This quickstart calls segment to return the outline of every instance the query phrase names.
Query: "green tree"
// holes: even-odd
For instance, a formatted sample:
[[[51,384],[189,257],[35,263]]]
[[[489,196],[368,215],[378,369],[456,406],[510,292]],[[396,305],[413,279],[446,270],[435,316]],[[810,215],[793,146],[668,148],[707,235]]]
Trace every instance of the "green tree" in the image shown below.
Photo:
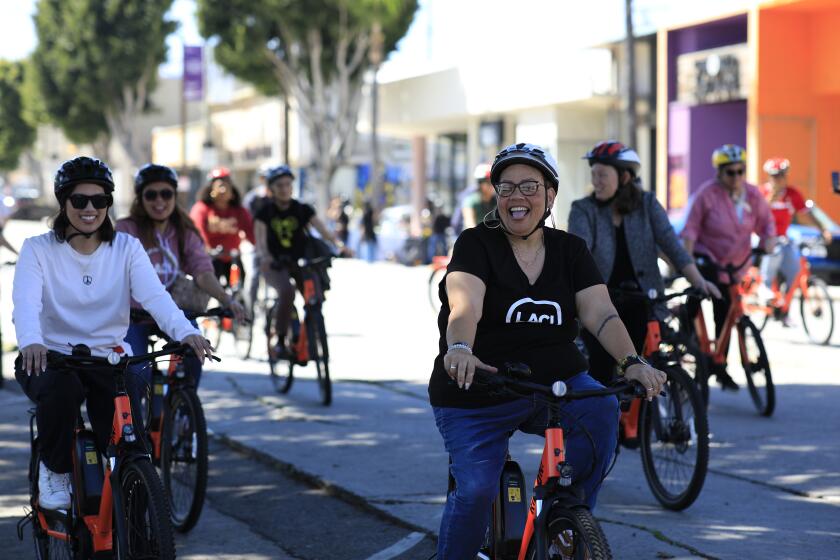
[[[335,171],[345,160],[354,142],[364,73],[371,65],[368,58],[373,26],[378,23],[384,36],[383,53],[391,52],[407,30],[417,8],[417,0],[198,0],[199,29],[203,36],[219,39],[214,51],[217,62],[234,75],[252,83],[267,95],[284,94],[307,126],[314,158],[311,167],[319,208],[326,208],[329,197],[329,184]]]
[[[0,61],[0,170],[9,171],[17,168],[21,154],[32,145],[35,139],[35,129],[24,117],[24,105],[20,90],[24,80],[24,65],[16,62]]]
[[[135,165],[144,158],[133,135],[133,123],[141,113],[150,109],[149,97],[155,86],[158,66],[166,59],[166,37],[178,27],[176,23],[164,18],[174,0],[38,0],[35,20],[38,42],[32,61],[36,82],[43,98],[44,108],[51,121],[58,125],[71,140],[79,143],[115,138]]]

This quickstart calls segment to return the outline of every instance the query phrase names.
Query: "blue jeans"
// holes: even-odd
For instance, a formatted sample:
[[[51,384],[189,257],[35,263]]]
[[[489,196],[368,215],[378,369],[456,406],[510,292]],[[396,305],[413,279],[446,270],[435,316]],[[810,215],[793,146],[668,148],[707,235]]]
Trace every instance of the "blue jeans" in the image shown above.
[[[128,375],[126,379],[127,389],[130,395],[139,402],[145,388],[151,385],[152,379],[152,372],[151,363],[133,364],[128,367]],[[131,347],[133,355],[146,354],[149,350],[149,340],[153,325],[138,323],[130,323],[125,341]],[[183,363],[186,374],[194,381],[197,390],[202,370],[201,360],[194,356],[184,357]],[[195,320],[191,322],[196,326]]]
[[[371,263],[377,261],[377,249],[378,249],[376,240],[367,240],[363,239],[360,243],[359,248],[359,253],[362,258],[367,262]]]
[[[796,244],[787,239],[781,238],[777,249],[774,253],[766,255],[762,258],[760,269],[765,284],[768,288],[772,286],[773,281],[780,272],[789,289],[790,284],[795,278],[799,271],[800,265],[800,253]]]
[[[519,399],[509,403],[474,409],[434,407],[435,419],[451,461],[450,472],[456,481],[456,489],[448,495],[440,526],[437,556],[438,560],[462,560],[475,558],[483,542],[489,519],[492,503],[499,491],[499,481],[507,454],[509,438],[516,429],[529,433],[543,435],[546,427],[547,409],[545,405],[532,399]],[[588,507],[594,507],[602,479],[612,459],[616,446],[618,434],[619,410],[617,398],[611,396],[572,401],[561,405],[561,424],[564,429],[567,461],[571,463],[577,476],[590,476],[574,480],[583,486]],[[581,373],[566,381],[572,391],[603,388],[587,373]],[[596,445],[594,458],[591,444],[581,427],[590,433]]]

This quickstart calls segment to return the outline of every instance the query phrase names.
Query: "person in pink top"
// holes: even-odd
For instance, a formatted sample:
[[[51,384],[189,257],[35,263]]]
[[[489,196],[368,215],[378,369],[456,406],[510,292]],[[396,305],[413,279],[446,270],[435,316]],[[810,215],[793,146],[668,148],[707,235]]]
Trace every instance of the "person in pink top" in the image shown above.
[[[774,297],[770,288],[775,277],[780,273],[784,281],[790,283],[799,272],[800,262],[799,248],[787,238],[787,231],[795,217],[797,222],[816,227],[827,242],[831,243],[831,234],[813,215],[800,191],[788,183],[789,159],[775,157],[767,160],[762,168],[769,175],[769,181],[761,186],[762,192],[769,204],[776,226],[776,231],[779,246],[774,254],[765,256],[761,264],[761,273],[765,285],[760,286],[762,299],[769,300]],[[788,324],[786,317],[784,323]]]
[[[738,265],[747,261],[751,251],[751,234],[757,234],[765,251],[772,252],[775,241],[775,226],[768,204],[759,189],[745,180],[746,164],[746,152],[741,146],[726,144],[715,150],[712,156],[712,163],[717,172],[716,177],[704,183],[690,199],[687,220],[681,234],[688,253],[695,255],[701,274],[706,278],[716,283],[723,297],[713,300],[714,319],[716,328],[716,335],[719,334],[730,306],[729,285],[738,281],[749,266],[749,261],[731,278],[719,271],[719,266]],[[738,384],[727,374],[725,366],[713,366],[713,370],[723,388],[729,390],[738,390]],[[692,317],[696,312],[698,304],[694,303],[690,309]]]
[[[135,177],[135,198],[131,206],[129,216],[118,220],[115,229],[130,234],[140,240],[162,284],[168,288],[174,283],[178,275],[182,273],[192,276],[199,288],[232,310],[237,320],[242,320],[245,315],[244,309],[224,291],[215,274],[212,263],[197,229],[187,214],[177,203],[176,191],[178,182],[177,174],[169,167],[148,163],[138,171]],[[125,341],[131,346],[133,354],[141,354],[147,352],[152,325],[131,321]],[[193,357],[186,357],[184,362],[186,373],[194,377],[197,388],[201,373],[201,363]],[[151,381],[151,369],[140,365],[130,370],[141,377],[135,390],[142,390],[143,383],[148,386]]]
[[[209,172],[207,185],[198,193],[198,199],[190,211],[190,217],[200,233],[208,249],[214,253],[212,262],[217,278],[225,278],[229,286],[231,266],[235,261],[241,272],[240,282],[244,281],[244,270],[238,252],[242,238],[247,238],[251,244],[255,244],[252,217],[246,208],[242,206],[240,193],[233,183],[229,169],[221,166]]]

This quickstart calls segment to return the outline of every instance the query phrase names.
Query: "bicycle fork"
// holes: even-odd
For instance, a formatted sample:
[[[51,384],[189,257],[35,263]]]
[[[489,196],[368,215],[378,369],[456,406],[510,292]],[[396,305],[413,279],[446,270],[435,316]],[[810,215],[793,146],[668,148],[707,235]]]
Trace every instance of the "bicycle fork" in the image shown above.
[[[568,488],[572,482],[573,467],[565,460],[565,448],[563,430],[558,427],[548,427],[545,432],[545,445],[540,465],[534,486],[534,494],[531,499],[519,554],[517,560],[524,560],[528,550],[528,546],[532,539],[536,539],[535,546],[535,559],[542,560],[548,558],[548,551],[546,547],[546,523],[548,514],[551,510],[554,503],[558,500],[557,487]]]

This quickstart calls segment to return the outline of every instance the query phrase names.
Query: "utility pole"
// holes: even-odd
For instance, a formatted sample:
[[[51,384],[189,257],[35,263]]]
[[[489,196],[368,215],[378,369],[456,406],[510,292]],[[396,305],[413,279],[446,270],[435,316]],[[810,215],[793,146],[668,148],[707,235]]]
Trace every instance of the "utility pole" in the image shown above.
[[[638,150],[637,135],[636,64],[634,32],[632,15],[633,11],[633,0],[625,0],[626,18],[625,17],[626,32],[625,47],[626,55],[627,93],[627,135],[626,142],[634,149]]]
[[[369,53],[369,60],[371,64],[373,74],[371,96],[371,140],[372,158],[371,181],[373,199],[372,203],[374,208],[379,208],[382,203],[384,190],[383,179],[383,166],[381,160],[378,135],[378,86],[377,73],[383,58],[384,37],[379,21],[374,21],[371,32],[371,41]]]

